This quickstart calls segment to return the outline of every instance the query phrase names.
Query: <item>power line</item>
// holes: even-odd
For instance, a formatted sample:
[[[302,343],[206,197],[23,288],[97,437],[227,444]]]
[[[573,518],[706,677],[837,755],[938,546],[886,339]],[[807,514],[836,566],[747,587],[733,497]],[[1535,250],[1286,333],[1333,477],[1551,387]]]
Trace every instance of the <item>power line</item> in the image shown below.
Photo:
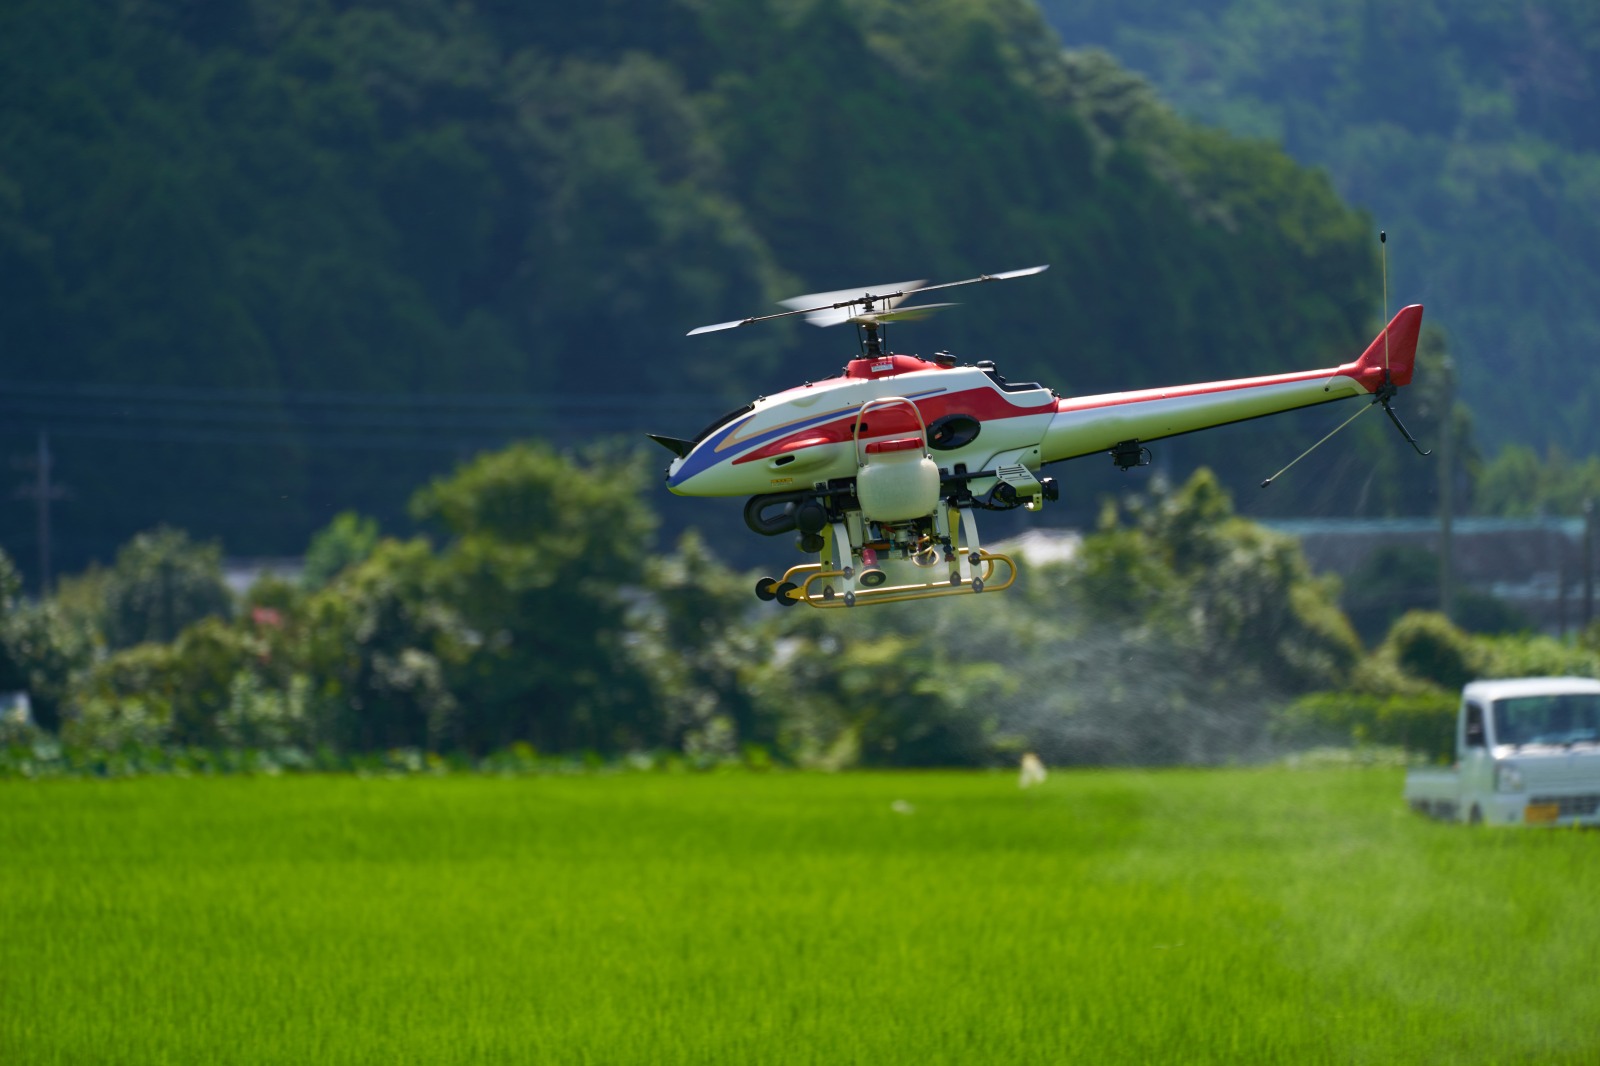
[[[51,432],[61,437],[185,444],[298,445],[337,449],[438,452],[500,445],[516,437],[618,432],[642,433],[665,424],[697,423],[719,410],[717,402],[703,395],[665,394],[655,396],[576,394],[517,395],[455,394],[410,396],[351,392],[334,393],[12,382],[0,384],[0,432]]]
[[[448,452],[501,445],[516,437],[550,436],[531,427],[522,433],[473,432],[462,426],[454,433],[418,437],[327,432],[301,427],[284,427],[278,430],[244,431],[153,425],[119,427],[91,423],[78,424],[46,419],[17,419],[0,431],[32,433],[44,430],[62,438],[173,444],[303,445],[323,449],[421,452]],[[583,429],[596,433],[620,428],[603,424],[581,427],[569,421],[552,427],[560,432]]]
[[[702,426],[730,406],[720,396],[677,392],[649,394],[608,392],[603,381],[587,393],[516,394],[460,393],[414,395],[357,391],[335,392],[12,381],[0,383],[0,434],[26,434],[39,440],[37,453],[14,464],[36,473],[16,494],[37,503],[34,537],[13,526],[22,541],[36,540],[42,589],[50,586],[53,548],[72,553],[100,539],[52,529],[50,505],[66,495],[54,480],[56,461],[50,446],[66,442],[108,458],[118,453],[147,473],[170,465],[151,448],[272,448],[274,463],[251,477],[258,488],[278,470],[333,471],[343,461],[328,454],[363,452],[397,456],[396,463],[383,465],[398,477],[438,465],[437,457],[501,448],[515,439],[582,440],[609,434],[637,434]],[[270,526],[286,534],[302,524],[257,504],[233,499],[226,505],[235,520],[245,510],[252,529]],[[202,489],[191,483],[197,470],[183,463],[195,505],[179,508],[200,515],[217,488]],[[308,488],[291,478],[285,483],[297,506],[306,505]],[[234,469],[232,455],[225,463],[211,463],[218,473]]]
[[[492,393],[407,393],[366,390],[331,390],[249,389],[194,386],[154,386],[122,384],[0,381],[0,395],[141,401],[185,401],[238,404],[270,404],[300,406],[483,408],[591,407],[598,406],[702,406],[708,401],[704,394],[695,392],[642,394],[622,392]],[[597,389],[614,384],[600,379]]]

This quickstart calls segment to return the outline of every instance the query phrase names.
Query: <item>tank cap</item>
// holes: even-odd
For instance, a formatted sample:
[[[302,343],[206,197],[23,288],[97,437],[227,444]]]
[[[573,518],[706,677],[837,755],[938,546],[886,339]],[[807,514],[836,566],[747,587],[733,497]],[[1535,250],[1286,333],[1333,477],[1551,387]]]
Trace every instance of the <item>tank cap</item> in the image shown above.
[[[913,449],[920,449],[924,446],[921,438],[903,438],[869,443],[865,447],[865,451],[869,454],[876,454],[888,452],[895,452]]]

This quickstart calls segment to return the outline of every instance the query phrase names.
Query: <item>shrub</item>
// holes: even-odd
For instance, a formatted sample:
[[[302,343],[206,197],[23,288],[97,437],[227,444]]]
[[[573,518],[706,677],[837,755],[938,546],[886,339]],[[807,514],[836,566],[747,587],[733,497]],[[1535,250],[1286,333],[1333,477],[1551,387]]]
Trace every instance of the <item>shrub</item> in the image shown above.
[[[1408,753],[1434,759],[1447,759],[1453,755],[1458,696],[1442,691],[1434,694],[1381,696],[1346,692],[1319,692],[1302,697],[1274,716],[1273,735],[1280,741],[1302,746],[1332,743],[1372,744],[1403,747]]]
[[[1404,615],[1391,629],[1385,641],[1385,648],[1403,672],[1412,677],[1431,682],[1448,691],[1456,691],[1480,674],[1471,638],[1453,625],[1446,616],[1440,613],[1415,611]]]

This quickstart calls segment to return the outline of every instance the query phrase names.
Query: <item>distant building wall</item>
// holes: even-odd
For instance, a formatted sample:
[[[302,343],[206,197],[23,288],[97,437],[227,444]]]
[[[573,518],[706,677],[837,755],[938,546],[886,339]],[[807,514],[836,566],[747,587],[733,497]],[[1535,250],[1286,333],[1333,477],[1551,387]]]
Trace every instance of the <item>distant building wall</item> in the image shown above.
[[[1557,634],[1573,631],[1592,615],[1583,605],[1586,568],[1584,518],[1503,519],[1460,517],[1452,521],[1452,566],[1456,586],[1490,593],[1519,610],[1544,633]],[[1311,519],[1262,521],[1270,529],[1297,537],[1312,569],[1349,578],[1381,547],[1405,545],[1440,554],[1441,532],[1437,519]]]
[[[291,558],[227,558],[222,561],[222,575],[225,583],[235,595],[243,595],[259,580],[265,577],[272,577],[291,583],[298,583],[304,568],[304,558],[295,557]]]

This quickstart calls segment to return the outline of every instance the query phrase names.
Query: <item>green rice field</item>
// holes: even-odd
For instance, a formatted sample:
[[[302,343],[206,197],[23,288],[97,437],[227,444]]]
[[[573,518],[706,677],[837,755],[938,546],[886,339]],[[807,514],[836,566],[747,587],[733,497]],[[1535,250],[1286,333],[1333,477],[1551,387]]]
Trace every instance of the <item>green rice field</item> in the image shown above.
[[[1041,790],[1021,792],[1012,774],[604,774],[543,778],[314,776],[0,782],[0,1063],[1242,1063],[1592,1063],[1600,1061],[1600,834],[1433,825],[1404,811],[1395,769],[1261,770],[1055,773]]]

